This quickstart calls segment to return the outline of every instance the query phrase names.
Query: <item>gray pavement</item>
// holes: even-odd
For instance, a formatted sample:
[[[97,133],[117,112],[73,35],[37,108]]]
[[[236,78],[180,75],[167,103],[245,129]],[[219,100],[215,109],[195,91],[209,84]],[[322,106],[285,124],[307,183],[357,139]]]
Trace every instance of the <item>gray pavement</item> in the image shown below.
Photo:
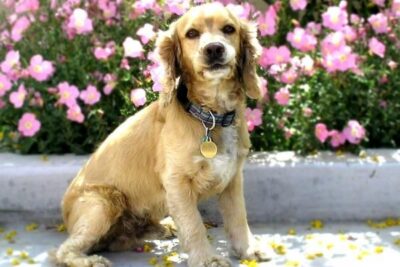
[[[266,263],[240,262],[232,258],[234,266],[254,266],[315,267],[400,267],[400,221],[394,220],[388,220],[380,223],[376,223],[371,226],[366,223],[350,223],[344,224],[338,223],[321,225],[319,221],[314,222],[314,229],[308,224],[298,224],[294,225],[284,224],[255,225],[251,227],[265,249],[274,249],[272,261]],[[47,224],[41,224],[37,225],[22,221],[11,223],[0,224],[0,267],[11,266],[52,266],[48,261],[47,251],[56,247],[66,238],[66,233],[57,231],[57,225]],[[179,252],[178,240],[174,240],[149,242],[147,248],[151,251],[145,252],[103,253],[118,267],[161,266],[185,266],[186,255]],[[210,240],[218,252],[224,256],[228,256],[228,246],[221,227],[209,229]]]

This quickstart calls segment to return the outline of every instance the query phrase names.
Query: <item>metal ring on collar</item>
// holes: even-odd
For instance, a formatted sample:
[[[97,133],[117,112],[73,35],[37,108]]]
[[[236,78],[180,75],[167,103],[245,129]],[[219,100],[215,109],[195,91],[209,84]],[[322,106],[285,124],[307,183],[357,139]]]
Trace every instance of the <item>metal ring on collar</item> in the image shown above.
[[[209,111],[210,114],[213,120],[213,124],[209,129],[205,124],[203,120],[202,123],[204,127],[205,128],[209,130],[210,130],[214,129],[216,125],[216,121],[215,117],[211,111]]]

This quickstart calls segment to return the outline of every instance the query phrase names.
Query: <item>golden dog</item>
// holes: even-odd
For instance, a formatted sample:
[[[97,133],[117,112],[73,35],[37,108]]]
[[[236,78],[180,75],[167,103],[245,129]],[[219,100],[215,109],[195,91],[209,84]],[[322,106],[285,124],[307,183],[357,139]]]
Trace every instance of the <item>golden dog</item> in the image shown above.
[[[242,168],[251,144],[244,115],[246,95],[255,99],[260,97],[260,82],[256,72],[256,64],[261,51],[256,26],[241,20],[220,4],[208,4],[193,8],[171,25],[168,31],[160,34],[156,42],[157,52],[164,70],[163,89],[160,99],[128,119],[111,134],[91,157],[69,186],[62,203],[63,217],[70,236],[55,253],[56,262],[70,266],[109,266],[111,262],[100,256],[87,254],[103,249],[114,250],[126,250],[140,245],[143,239],[154,233],[161,234],[165,231],[159,221],[167,215],[171,215],[177,227],[180,244],[189,255],[188,266],[231,266],[229,260],[217,255],[210,244],[197,205],[200,200],[217,194],[225,229],[233,251],[240,258],[261,260],[266,256],[260,250],[248,226],[243,193]],[[209,112],[213,126],[189,113],[184,104],[185,101],[202,108],[203,112]],[[230,125],[215,125],[219,115],[235,115]],[[200,151],[204,141],[215,144],[218,151],[216,155],[215,147]]]

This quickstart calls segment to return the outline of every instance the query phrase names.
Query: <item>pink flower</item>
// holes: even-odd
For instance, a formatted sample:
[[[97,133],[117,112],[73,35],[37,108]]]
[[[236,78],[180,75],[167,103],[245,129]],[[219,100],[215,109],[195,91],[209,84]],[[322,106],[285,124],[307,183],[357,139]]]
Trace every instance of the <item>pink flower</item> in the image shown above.
[[[101,60],[107,60],[108,58],[112,53],[110,49],[108,48],[96,47],[94,50],[94,55],[96,59]]]
[[[395,16],[399,17],[400,15],[400,0],[393,0],[391,8],[391,10],[394,14]]]
[[[11,39],[16,42],[20,41],[22,39],[22,35],[29,27],[31,23],[27,17],[25,16],[21,17],[14,23],[14,24],[11,31]]]
[[[306,27],[307,32],[313,35],[318,35],[320,34],[322,29],[321,24],[313,22],[309,22]]]
[[[103,89],[104,94],[107,95],[111,94],[112,90],[114,89],[117,84],[117,78],[115,74],[106,74],[103,79],[106,84],[104,88]]]
[[[296,27],[293,32],[289,32],[287,36],[287,40],[290,42],[292,46],[299,50],[303,52],[311,51],[315,49],[317,42],[316,38],[312,35],[308,34],[303,28]]]
[[[323,23],[322,21],[322,23],[324,27],[334,30],[341,30],[342,27],[348,23],[348,17],[347,12],[339,7],[333,6],[334,7],[329,7],[326,12],[322,14]]]
[[[303,115],[306,117],[311,117],[313,113],[313,110],[311,108],[307,107],[306,107],[304,108],[303,109]]]
[[[17,2],[15,8],[16,13],[21,13],[29,11],[34,12],[39,9],[39,1],[37,0],[21,0]]]
[[[285,83],[286,84],[292,84],[297,80],[298,76],[297,71],[292,68],[290,68],[290,69],[282,73],[281,78],[281,82]]]
[[[31,58],[30,63],[29,69],[29,73],[31,77],[38,81],[44,81],[48,79],[53,75],[54,69],[52,63],[49,61],[43,60],[43,57],[40,55],[36,55]]]
[[[167,0],[166,3],[167,11],[174,14],[179,15],[179,16],[184,14],[190,7],[190,1],[182,0]]]
[[[22,117],[20,119],[18,123],[18,130],[21,134],[23,136],[27,137],[31,137],[35,135],[40,129],[41,128],[41,124],[40,122],[33,113],[24,113]]]
[[[87,88],[80,93],[80,97],[86,105],[93,105],[100,101],[101,95],[95,86],[91,85],[90,84]]]
[[[309,76],[313,75],[315,71],[314,62],[314,60],[308,55],[307,55],[301,59],[300,66],[303,73]]]
[[[79,91],[77,87],[72,85],[69,85],[68,82],[62,82],[57,86],[58,88],[58,92],[59,98],[58,102],[67,106],[67,107],[71,107],[77,105],[76,102],[77,98],[79,95]]]
[[[381,7],[384,7],[385,5],[385,0],[372,0],[373,3]]]
[[[365,130],[363,126],[359,124],[359,122],[355,120],[350,120],[347,125],[348,126],[343,129],[343,134],[348,141],[353,144],[359,144],[365,136]]]
[[[136,88],[138,89],[133,89],[130,94],[130,98],[132,102],[136,107],[143,106],[146,102],[147,101],[146,96],[146,92],[145,90],[141,88]]]
[[[255,108],[256,109],[246,108],[245,113],[245,117],[247,122],[248,130],[249,131],[253,131],[255,127],[261,125],[262,123],[262,117],[263,113],[261,109]]]
[[[284,87],[275,93],[274,97],[278,104],[282,106],[284,106],[288,105],[290,98],[290,93],[288,89],[289,88]]]
[[[345,37],[343,33],[338,31],[338,32],[331,33],[326,36],[323,40],[321,44],[321,49],[323,54],[328,54],[333,52],[344,46],[346,44],[345,41]]]
[[[268,101],[269,100],[268,97],[268,81],[262,77],[260,78],[261,82],[261,86],[260,88],[262,98],[261,96],[261,98]]]
[[[152,90],[156,92],[160,92],[163,90],[162,85],[162,78],[164,74],[164,69],[161,65],[155,64],[153,64],[148,66],[151,78],[153,82]]]
[[[267,10],[265,14],[261,14],[258,19],[257,21],[258,23],[258,27],[260,31],[260,35],[262,36],[266,36],[266,35],[270,36],[274,35],[277,29],[276,21],[277,19],[277,15],[274,7],[271,4]]]
[[[307,1],[305,0],[290,0],[290,5],[292,9],[296,11],[297,10],[304,10],[307,4]]]
[[[388,65],[391,70],[395,70],[398,66],[398,63],[392,60],[391,59],[388,63]]]
[[[389,30],[388,23],[388,19],[384,14],[380,13],[373,15],[368,18],[368,21],[371,25],[376,33],[387,33]]]
[[[114,3],[112,1],[101,6],[100,8],[103,12],[103,17],[106,19],[110,19],[116,16],[117,14],[117,5]]]
[[[343,46],[331,53],[329,53],[323,56],[323,60],[322,62],[323,66],[327,69],[328,72],[332,72],[339,71],[343,72],[351,69],[355,69],[357,68],[356,61],[356,54],[352,53],[351,48],[347,46]]]
[[[74,105],[69,107],[67,111],[67,119],[78,123],[82,123],[83,122],[85,118],[83,114],[79,105],[77,104]]]
[[[85,10],[80,8],[77,8],[73,10],[72,14],[69,18],[67,28],[68,26],[68,29],[72,30],[78,34],[80,34],[84,35],[90,33],[93,29],[92,20],[88,18],[88,14]]]
[[[11,89],[12,85],[11,81],[4,75],[0,73],[0,97],[5,95],[6,92]]]
[[[130,69],[129,61],[125,58],[124,57],[121,61],[120,66],[120,68],[127,70],[131,70]]]
[[[17,92],[12,92],[9,97],[10,102],[14,105],[15,108],[21,108],[23,105],[25,98],[27,94],[27,92],[23,84],[22,83],[19,87]]]
[[[2,99],[0,97],[0,109],[2,109],[6,106],[6,102]]]
[[[1,69],[4,73],[8,74],[12,72],[13,70],[18,69],[20,64],[19,59],[20,61],[20,55],[18,51],[11,50],[6,54],[6,58],[5,59],[1,64]]]
[[[95,58],[99,60],[106,60],[110,58],[115,52],[115,43],[113,42],[109,42],[104,48],[102,47],[96,47],[94,51]]]
[[[326,125],[322,123],[317,123],[319,124],[316,124],[314,133],[317,139],[322,143],[324,143],[329,136],[329,132]]]
[[[355,41],[357,38],[358,37],[357,34],[356,30],[352,27],[347,25],[342,30],[343,33],[346,40],[346,41],[350,42],[350,43]]]
[[[330,143],[332,147],[336,148],[342,145],[346,142],[346,139],[344,135],[338,131],[337,130],[333,130],[329,132],[329,136],[331,137]]]
[[[361,16],[359,16],[356,14],[351,14],[350,18],[350,22],[355,25],[361,24],[359,23],[362,21],[360,17]]]
[[[138,30],[136,34],[139,36],[143,44],[146,44],[156,36],[156,34],[153,29],[154,28],[152,24],[146,23],[145,25]]]
[[[289,62],[291,57],[291,53],[287,46],[283,46],[277,47],[273,46],[270,48],[264,48],[260,59],[260,65],[265,68],[269,65],[287,63]]]
[[[254,8],[255,9],[253,5],[247,2],[239,4],[237,4],[229,3],[226,7],[233,13],[242,19],[249,19],[250,15],[254,12]]]
[[[124,50],[124,57],[138,58],[143,56],[143,52],[144,52],[143,48],[140,42],[131,38],[132,37],[128,37],[124,40],[123,44]]]
[[[342,0],[339,2],[339,6],[342,10],[346,10],[348,5],[347,2],[347,0]]]
[[[135,1],[133,5],[132,6],[134,9],[135,14],[138,15],[144,14],[146,11],[147,10],[153,9],[156,4],[156,1],[154,0],[138,0],[140,1]]]
[[[370,39],[369,44],[369,48],[371,52],[377,55],[382,58],[384,57],[385,51],[385,45],[378,40],[378,39],[374,37]]]

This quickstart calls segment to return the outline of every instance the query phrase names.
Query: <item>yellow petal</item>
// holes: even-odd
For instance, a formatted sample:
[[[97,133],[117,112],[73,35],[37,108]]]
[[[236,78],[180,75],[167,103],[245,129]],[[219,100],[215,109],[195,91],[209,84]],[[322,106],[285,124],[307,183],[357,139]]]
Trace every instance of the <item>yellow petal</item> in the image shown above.
[[[290,260],[286,261],[285,266],[286,267],[299,267],[300,265],[301,264],[297,261]]]
[[[66,230],[66,226],[64,224],[61,224],[57,225],[57,231],[60,232],[65,232]]]
[[[291,235],[296,235],[297,233],[296,234],[296,229],[292,228],[291,227],[288,231],[288,234]]]
[[[158,263],[158,259],[155,257],[153,257],[149,259],[148,263],[153,266],[157,264]]]
[[[312,220],[310,224],[312,228],[317,229],[321,229],[325,226],[324,225],[323,221],[319,220]]]
[[[30,259],[26,262],[29,264],[36,264],[37,263],[34,259]]]
[[[145,252],[151,252],[153,248],[152,247],[151,245],[146,243],[145,245],[144,243],[143,250]]]
[[[15,258],[11,260],[11,265],[15,266],[20,265],[20,260]]]
[[[34,223],[32,223],[30,224],[25,226],[25,230],[29,232],[33,231],[38,229],[38,224]]]
[[[19,257],[20,259],[25,260],[29,258],[29,253],[25,251],[21,251]]]
[[[358,246],[356,244],[350,243],[348,246],[348,247],[350,250],[354,250],[358,249]]]
[[[380,246],[376,246],[374,250],[375,253],[379,254],[383,253],[384,249],[384,247]]]
[[[13,255],[13,251],[14,252],[12,248],[7,248],[6,251],[6,255],[9,256]]]
[[[363,151],[360,151],[359,156],[362,160],[363,159],[367,158],[367,152],[365,150],[361,150]]]
[[[360,260],[362,260],[367,256],[371,254],[367,251],[365,250],[363,250],[357,255],[357,259]]]

